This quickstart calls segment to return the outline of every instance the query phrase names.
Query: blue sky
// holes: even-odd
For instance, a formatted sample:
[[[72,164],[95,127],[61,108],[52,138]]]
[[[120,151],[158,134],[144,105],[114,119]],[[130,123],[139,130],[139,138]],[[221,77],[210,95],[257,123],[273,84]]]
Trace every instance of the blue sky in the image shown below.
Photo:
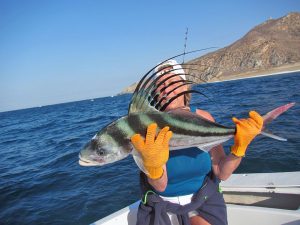
[[[183,52],[184,36],[187,26],[189,30],[187,46],[187,50],[192,50],[215,46],[224,47],[244,36],[250,29],[270,18],[279,18],[290,12],[300,12],[300,1],[294,0],[276,0],[264,1],[260,0],[244,1],[188,1],[170,1],[164,0],[138,1],[64,0],[18,0],[0,0],[0,111],[4,111],[107,96],[114,95],[137,80],[152,67],[164,59]]]

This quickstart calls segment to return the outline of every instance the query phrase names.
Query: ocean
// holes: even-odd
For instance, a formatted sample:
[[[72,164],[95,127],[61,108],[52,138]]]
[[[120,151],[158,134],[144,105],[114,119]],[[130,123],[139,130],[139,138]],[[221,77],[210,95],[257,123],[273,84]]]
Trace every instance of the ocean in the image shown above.
[[[101,167],[81,167],[78,163],[78,153],[85,143],[92,138],[97,131],[112,121],[126,114],[131,94],[112,97],[108,97],[27,109],[0,113],[0,152],[1,156],[0,173],[0,224],[89,224],[138,200],[140,196],[138,177],[139,171],[131,156],[112,164]],[[206,94],[210,98],[194,95],[192,101],[192,107],[207,110],[214,116],[217,122],[226,125],[232,125],[231,116],[246,117],[250,110],[255,110],[263,114],[281,105],[291,102],[296,102],[295,106],[275,120],[268,128],[275,134],[287,138],[288,142],[282,142],[261,136],[257,137],[249,147],[246,156],[235,173],[254,173],[300,171],[300,166],[300,72],[286,74],[199,85],[194,88]],[[231,141],[223,146],[228,151]]]

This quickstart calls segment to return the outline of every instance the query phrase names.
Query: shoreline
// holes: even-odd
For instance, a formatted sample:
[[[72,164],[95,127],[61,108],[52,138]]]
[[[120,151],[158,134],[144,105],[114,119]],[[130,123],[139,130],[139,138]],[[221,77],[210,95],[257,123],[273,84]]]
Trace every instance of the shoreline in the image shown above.
[[[219,80],[214,80],[206,82],[208,83],[217,83],[221,82],[232,81],[244,79],[256,78],[270,76],[281,75],[289,73],[293,73],[300,72],[300,69],[296,69],[298,70],[289,70],[277,72],[269,73],[264,74],[264,73],[261,74],[257,73],[258,75],[254,74],[249,76],[244,75],[246,76],[239,75],[231,76],[230,77],[229,79]]]
[[[296,62],[296,63],[284,65],[267,69],[263,70],[256,70],[250,71],[234,74],[221,75],[218,77],[213,78],[209,81],[207,83],[219,82],[236,80],[243,79],[248,79],[254,77],[258,77],[271,76],[276,75],[289,73],[300,72],[300,62]]]

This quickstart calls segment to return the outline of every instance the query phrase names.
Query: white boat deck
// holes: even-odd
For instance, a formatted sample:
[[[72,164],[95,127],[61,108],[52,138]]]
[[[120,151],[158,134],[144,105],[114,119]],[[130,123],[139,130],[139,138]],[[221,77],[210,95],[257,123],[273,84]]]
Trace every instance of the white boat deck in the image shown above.
[[[300,171],[298,172],[274,173],[248,174],[234,174],[226,181],[221,183],[222,190],[224,194],[224,198],[227,206],[228,220],[229,225],[251,225],[255,224],[264,225],[300,225]],[[136,215],[139,201],[129,206],[93,223],[93,225],[134,225],[136,222]]]

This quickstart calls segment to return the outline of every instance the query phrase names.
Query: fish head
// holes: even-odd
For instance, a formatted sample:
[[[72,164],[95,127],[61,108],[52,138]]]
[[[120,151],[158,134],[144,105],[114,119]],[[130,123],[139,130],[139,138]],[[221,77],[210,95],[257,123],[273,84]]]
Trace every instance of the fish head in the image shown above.
[[[130,145],[126,150],[125,148],[124,150],[124,146],[120,146],[116,145],[115,146],[111,143],[108,144],[104,142],[97,138],[94,138],[86,144],[80,152],[79,155],[79,164],[82,166],[101,166],[118,161],[128,156],[132,148]],[[128,150],[129,147],[130,150]]]

